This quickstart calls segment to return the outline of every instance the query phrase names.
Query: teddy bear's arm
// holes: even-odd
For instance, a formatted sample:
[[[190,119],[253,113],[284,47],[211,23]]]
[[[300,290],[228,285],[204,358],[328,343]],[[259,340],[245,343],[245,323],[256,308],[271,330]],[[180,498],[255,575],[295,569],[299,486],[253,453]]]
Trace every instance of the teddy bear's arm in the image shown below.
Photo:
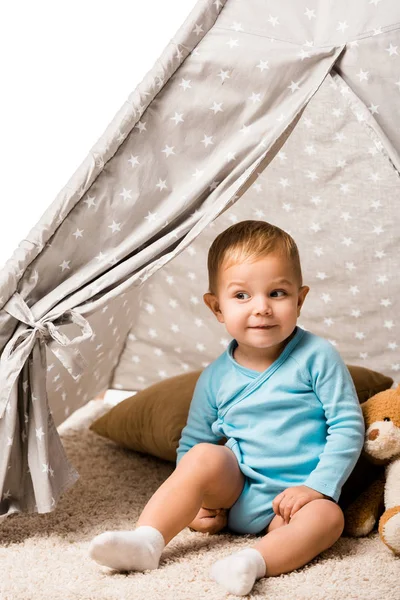
[[[384,490],[385,482],[384,475],[373,482],[344,512],[345,521],[344,534],[351,537],[367,536],[372,530],[384,508]]]

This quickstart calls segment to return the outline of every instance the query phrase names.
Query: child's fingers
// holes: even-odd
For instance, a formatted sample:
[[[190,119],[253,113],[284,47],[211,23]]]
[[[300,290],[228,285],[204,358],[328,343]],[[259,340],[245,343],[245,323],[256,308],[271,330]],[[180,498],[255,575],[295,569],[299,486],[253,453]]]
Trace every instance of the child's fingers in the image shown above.
[[[201,529],[204,518],[213,516],[213,510],[215,509],[209,509],[201,507],[193,520],[188,526],[189,528],[194,530],[196,531],[200,531]]]
[[[203,533],[216,533],[225,527],[227,523],[227,513],[225,512],[212,517],[205,517],[199,518],[197,517],[190,523],[189,528],[192,530],[197,531]]]
[[[283,493],[282,493],[277,496],[276,496],[272,502],[272,508],[275,514],[278,515],[280,514],[279,509],[280,502],[283,497]]]
[[[292,511],[293,505],[295,504],[295,500],[292,496],[292,498],[288,498],[284,507],[282,516],[285,522],[285,523],[289,523],[290,517],[290,515]]]
[[[287,506],[288,502],[289,499],[287,497],[283,497],[279,505],[279,516],[281,516],[284,520],[285,518],[285,510]]]
[[[198,516],[201,517],[209,517],[216,516],[222,514],[227,514],[228,509],[223,508],[211,509],[203,507],[199,510]]]
[[[274,500],[275,512],[278,516],[284,517],[284,511],[288,501],[288,496],[283,493],[282,493]]]
[[[220,509],[212,509],[204,507],[201,507],[199,511],[197,516],[200,518],[215,516],[218,513],[216,512]]]
[[[290,514],[290,518],[292,518],[297,511],[309,502],[308,501],[306,498],[301,498],[297,500],[293,506],[292,510]]]
[[[218,514],[216,517],[204,520],[209,522],[204,524],[206,527],[205,532],[207,532],[213,534],[217,533],[225,527],[227,523],[227,514]]]

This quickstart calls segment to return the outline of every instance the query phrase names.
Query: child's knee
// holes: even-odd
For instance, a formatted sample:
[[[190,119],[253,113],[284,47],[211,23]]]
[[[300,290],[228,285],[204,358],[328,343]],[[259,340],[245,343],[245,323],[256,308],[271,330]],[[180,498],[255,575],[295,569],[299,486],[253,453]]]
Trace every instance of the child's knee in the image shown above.
[[[322,517],[326,526],[330,528],[333,533],[337,534],[337,537],[340,537],[344,529],[345,520],[343,512],[339,505],[332,500],[324,499],[313,500],[314,503],[318,503],[318,509],[322,511]]]
[[[342,510],[339,506],[339,505],[333,502],[330,503],[334,506],[333,513],[333,525],[335,528],[337,532],[338,537],[341,535],[344,529],[345,521],[344,514]]]
[[[233,451],[227,447],[208,443],[199,443],[188,451],[180,462],[180,472],[184,477],[186,481],[191,481],[200,486],[204,494],[203,505],[211,509],[224,508],[230,508],[240,495],[244,485],[245,477],[241,471],[236,457]]]
[[[225,471],[229,463],[237,462],[230,450],[223,446],[210,443],[203,442],[195,445],[187,452],[180,462],[181,466],[185,459],[185,468],[198,475],[205,474],[206,477],[212,479],[220,476],[221,472]]]

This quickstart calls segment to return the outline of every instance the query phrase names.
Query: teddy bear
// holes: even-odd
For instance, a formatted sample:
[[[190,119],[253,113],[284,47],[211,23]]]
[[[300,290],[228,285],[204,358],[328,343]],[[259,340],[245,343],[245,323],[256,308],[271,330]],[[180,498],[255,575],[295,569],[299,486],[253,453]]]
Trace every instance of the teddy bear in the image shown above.
[[[344,509],[345,522],[344,535],[355,537],[366,536],[371,532],[380,516],[378,531],[380,538],[395,555],[400,555],[400,384],[395,388],[387,389],[376,394],[361,404],[365,423],[365,440],[359,463],[368,461],[371,467],[370,474],[370,480],[367,486],[356,499]],[[367,473],[364,463],[363,472]],[[352,486],[354,490],[354,474]]]

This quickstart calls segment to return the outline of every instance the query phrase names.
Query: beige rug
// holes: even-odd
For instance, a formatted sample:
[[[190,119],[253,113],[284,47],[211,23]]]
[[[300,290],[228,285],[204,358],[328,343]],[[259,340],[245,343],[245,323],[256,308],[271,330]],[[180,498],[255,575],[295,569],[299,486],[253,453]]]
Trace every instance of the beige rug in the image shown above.
[[[135,600],[216,600],[239,597],[227,594],[208,577],[209,566],[217,559],[250,544],[254,536],[214,535],[202,534],[185,529],[165,548],[158,571],[123,574],[99,566],[88,558],[87,549],[93,536],[106,530],[132,528],[149,497],[173,470],[173,464],[121,449],[88,430],[88,424],[97,416],[110,408],[101,401],[92,401],[69,418],[59,429],[70,460],[80,473],[80,480],[61,500],[54,513],[28,516],[17,515],[4,520],[0,526],[0,600]],[[341,538],[336,544],[305,567],[292,573],[259,581],[248,598],[278,600],[400,600],[400,562],[379,540],[375,531],[368,538],[360,539]]]

